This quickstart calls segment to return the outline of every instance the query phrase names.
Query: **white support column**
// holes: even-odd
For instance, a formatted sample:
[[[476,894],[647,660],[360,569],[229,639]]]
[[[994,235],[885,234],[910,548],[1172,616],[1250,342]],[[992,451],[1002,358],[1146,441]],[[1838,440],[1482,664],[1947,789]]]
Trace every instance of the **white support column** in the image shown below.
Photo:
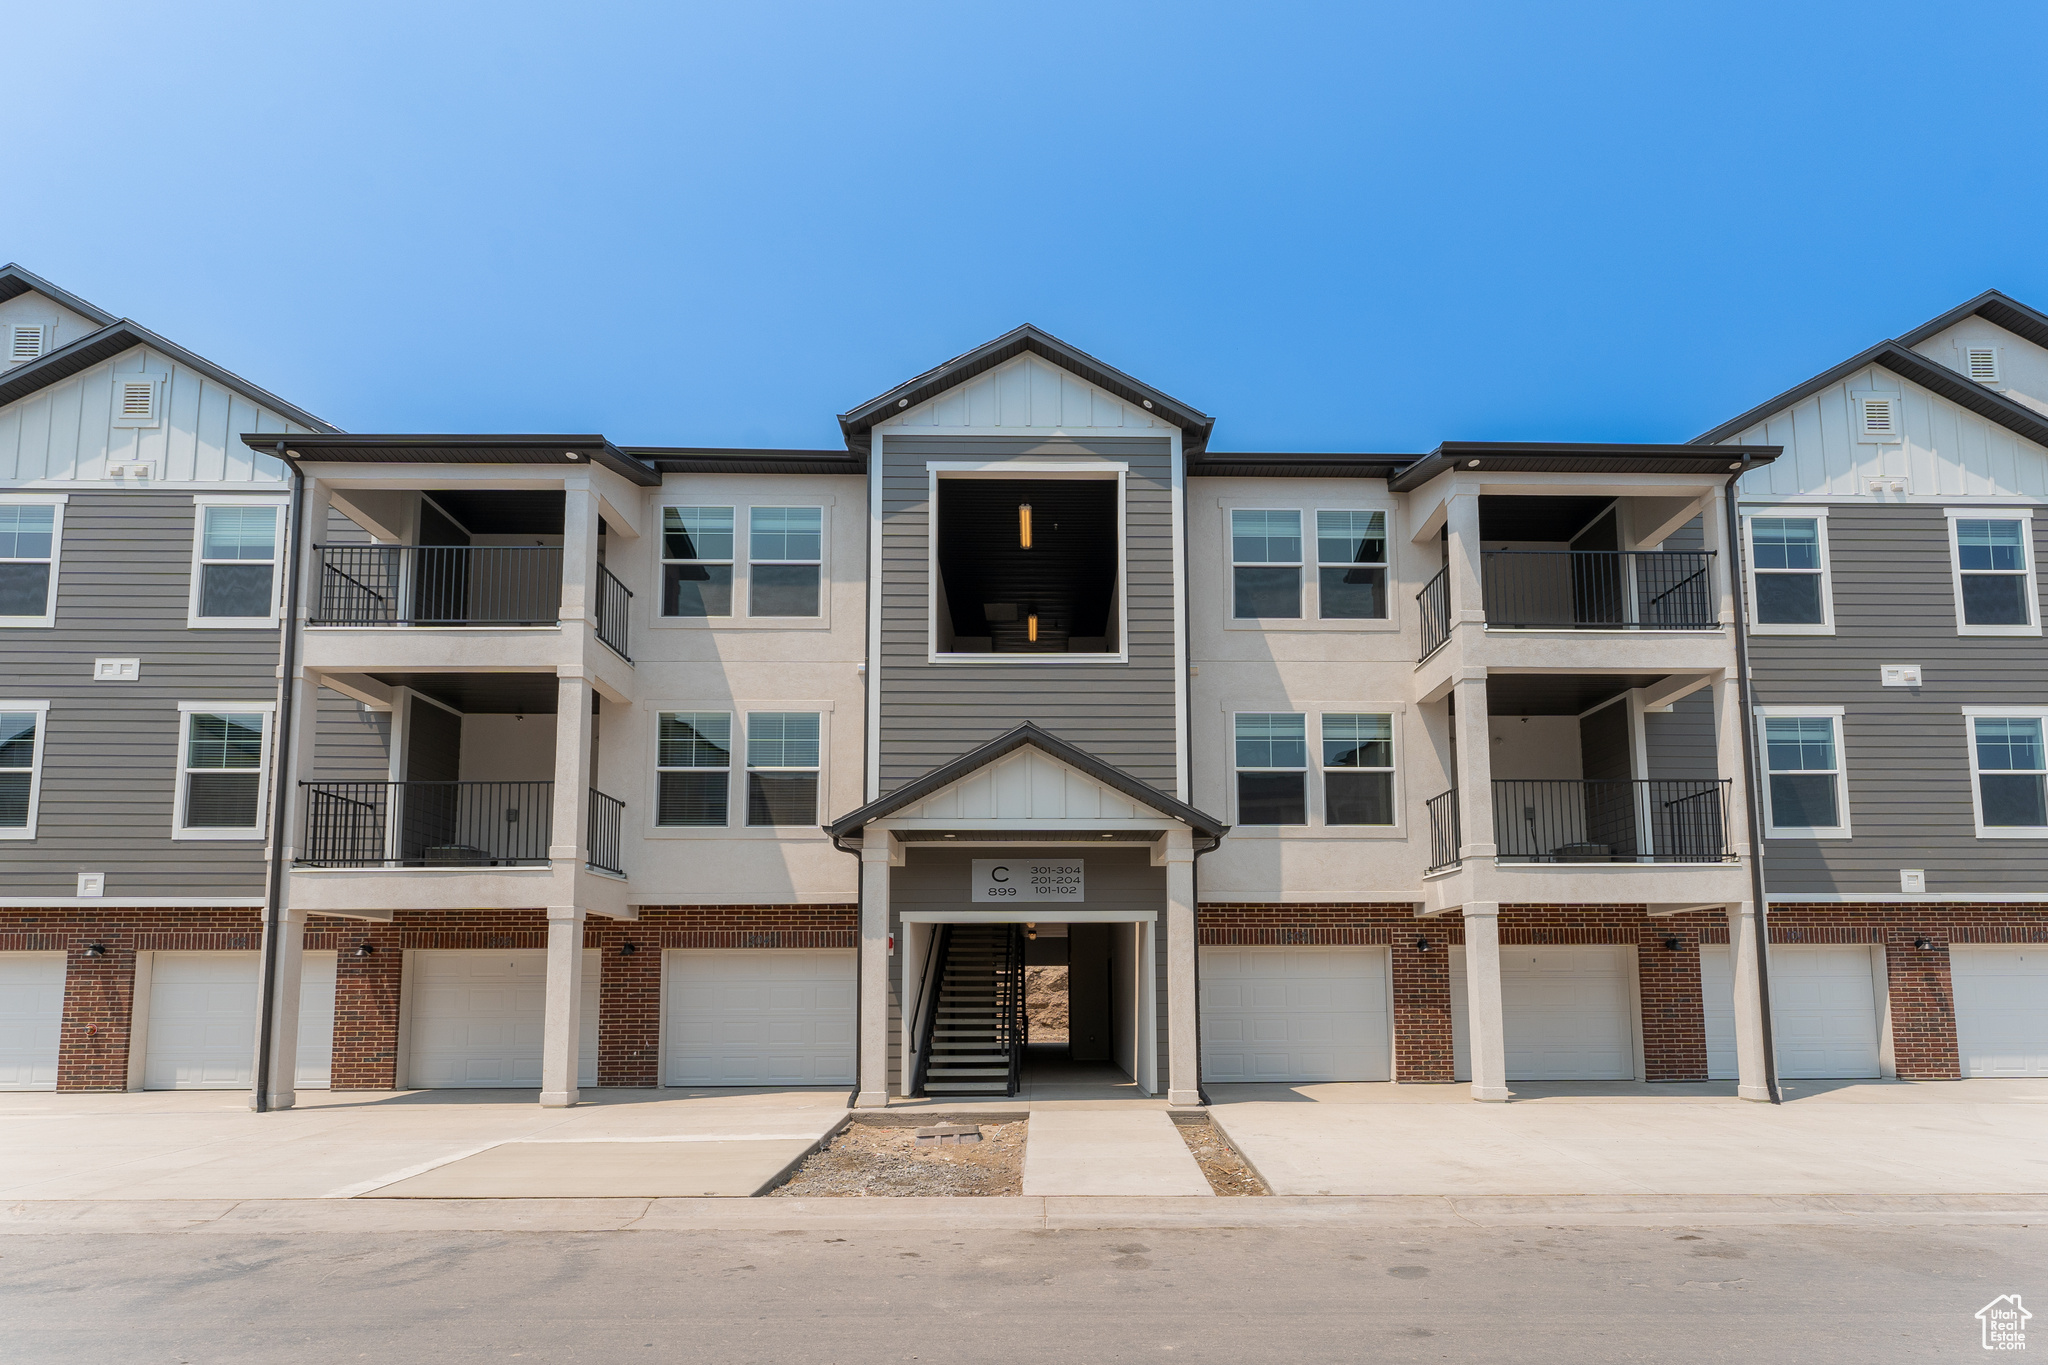
[[[598,541],[599,499],[590,487],[571,484],[565,490],[560,618],[563,623],[578,622],[594,630],[596,625],[596,560]]]
[[[543,1107],[572,1107],[578,1102],[578,1079],[582,1007],[584,911],[577,906],[550,906],[547,910],[548,927],[545,1012],[543,1028],[542,1084],[539,1101]]]
[[[1166,872],[1165,910],[1168,1047],[1167,1099],[1170,1105],[1199,1105],[1199,1020],[1197,1010],[1197,947],[1193,831],[1183,828],[1167,832],[1159,855]]]
[[[1472,1098],[1483,1101],[1504,1101],[1508,1099],[1505,1071],[1504,1024],[1500,977],[1499,904],[1479,901],[1462,906]]]
[[[580,676],[558,676],[553,803],[548,855],[559,873],[565,871],[570,875],[558,879],[558,885],[570,886],[581,873],[587,852],[587,814],[592,738],[592,687],[588,679]]]
[[[1461,859],[1492,858],[1498,853],[1494,827],[1490,761],[1491,739],[1485,675],[1459,678],[1454,685],[1456,749],[1456,780],[1459,791],[1460,821],[1460,855]]]
[[[299,606],[301,619],[312,619],[321,616],[321,589],[323,572],[316,548],[327,541],[329,513],[333,503],[332,490],[323,480],[308,478],[302,492],[302,514],[299,542],[295,548],[292,567],[298,574],[300,587]]]
[[[1485,622],[1483,567],[1479,513],[1479,495],[1475,492],[1454,492],[1446,500],[1447,557],[1449,570],[1450,617],[1452,622]]]
[[[1711,579],[1717,607],[1717,619],[1724,627],[1735,622],[1733,575],[1736,568],[1735,558],[1728,549],[1727,516],[1724,498],[1717,495],[1708,497],[1701,508],[1702,536],[1703,548],[1713,555]]]
[[[891,836],[886,832],[869,828],[863,835],[859,955],[858,1087],[854,1107],[885,1107],[887,1103],[888,1039],[888,996]]]
[[[1745,778],[1742,689],[1731,671],[1716,679],[1712,685],[1715,716],[1718,776],[1729,779],[1727,812],[1729,851],[1738,858],[1745,859],[1758,853],[1750,844],[1749,804],[1753,793]]]
[[[286,819],[282,847],[276,851],[285,869],[284,885],[289,886],[290,870],[300,850],[299,840],[304,836],[304,819],[299,782],[316,773],[317,714],[320,685],[318,677],[302,674],[292,682],[291,715],[293,734],[274,736],[273,742],[285,746],[279,750],[286,760],[281,773],[280,790],[270,793],[271,801],[284,803]]]
[[[1770,1095],[1767,1081],[1759,966],[1759,956],[1762,951],[1754,903],[1746,901],[1727,906],[1739,1098],[1769,1103]]]
[[[270,959],[276,975],[273,991],[266,1107],[273,1110],[289,1109],[295,1105],[295,1083],[303,962],[303,945],[306,917],[304,910],[282,908],[276,913],[277,941]]]

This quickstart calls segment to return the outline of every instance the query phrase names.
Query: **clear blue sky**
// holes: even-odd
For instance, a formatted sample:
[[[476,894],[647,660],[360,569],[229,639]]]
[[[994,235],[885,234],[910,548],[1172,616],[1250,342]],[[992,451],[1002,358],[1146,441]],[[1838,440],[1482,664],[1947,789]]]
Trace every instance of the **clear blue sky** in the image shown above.
[[[1031,321],[1217,417],[1216,449],[1423,450],[1444,439],[1681,440],[1990,286],[2048,307],[2048,107],[2040,95],[2048,6],[2036,4],[1119,4],[287,4],[18,4],[10,15],[0,255],[169,336],[353,431],[598,431],[629,444],[837,446],[836,413],[1021,322]]]

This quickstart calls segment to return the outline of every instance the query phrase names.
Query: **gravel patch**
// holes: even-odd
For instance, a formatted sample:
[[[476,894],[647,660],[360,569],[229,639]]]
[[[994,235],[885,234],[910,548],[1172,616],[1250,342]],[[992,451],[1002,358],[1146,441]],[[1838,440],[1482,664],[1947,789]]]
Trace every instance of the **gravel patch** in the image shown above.
[[[980,1125],[983,1139],[980,1143],[918,1146],[914,1139],[915,1127],[854,1122],[830,1140],[829,1146],[806,1159],[789,1181],[769,1192],[770,1197],[980,1196],[1020,1195],[1027,1120]]]
[[[1069,1021],[1069,967],[1064,965],[1040,965],[1025,967],[1028,1040],[1033,1043],[1059,1043],[1068,1041]]]
[[[1219,1196],[1266,1196],[1272,1193],[1256,1173],[1206,1116],[1176,1116],[1173,1120],[1215,1194]]]

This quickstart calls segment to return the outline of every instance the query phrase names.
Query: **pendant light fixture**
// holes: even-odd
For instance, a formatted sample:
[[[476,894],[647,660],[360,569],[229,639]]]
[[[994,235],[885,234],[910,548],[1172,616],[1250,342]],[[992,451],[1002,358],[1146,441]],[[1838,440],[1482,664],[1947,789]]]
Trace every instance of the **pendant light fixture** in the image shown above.
[[[1034,609],[1027,615],[1027,637],[1029,642],[1037,643],[1039,635],[1039,617]]]
[[[1033,547],[1032,507],[1028,502],[1018,506],[1019,538],[1020,548],[1029,549]]]

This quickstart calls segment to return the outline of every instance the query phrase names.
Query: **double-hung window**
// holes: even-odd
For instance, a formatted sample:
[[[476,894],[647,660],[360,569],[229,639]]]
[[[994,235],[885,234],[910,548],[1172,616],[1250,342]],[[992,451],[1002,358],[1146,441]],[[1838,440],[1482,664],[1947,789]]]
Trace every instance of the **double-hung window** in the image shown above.
[[[1318,510],[1315,514],[1317,528],[1318,614],[1324,620],[1378,620],[1387,618],[1387,550],[1384,511]]]
[[[2031,515],[1987,514],[1981,509],[1949,509],[1959,631],[1968,634],[2040,634],[2035,608],[2035,577],[2030,549]]]
[[[1827,580],[1824,538],[1825,519],[1821,516],[1757,516],[1748,518],[1751,557],[1754,625],[1768,633],[1821,633],[1832,627],[1830,592]]]
[[[662,712],[658,716],[656,825],[664,827],[725,827],[729,822],[732,715],[725,712]]]
[[[270,705],[185,703],[181,704],[180,783],[176,836],[183,838],[263,838],[264,786],[271,714]]]
[[[1964,711],[1970,734],[1979,837],[2048,837],[2048,748],[2044,748],[2044,713],[2021,714],[1972,708]]]
[[[662,545],[663,565],[662,615],[674,618],[731,617],[735,539],[734,507],[672,506],[663,508]]]
[[[43,736],[47,714],[48,702],[0,701],[0,839],[30,839],[35,837]]]
[[[1276,713],[1238,713],[1235,717],[1235,757],[1237,792],[1237,824],[1245,826],[1297,826],[1307,824],[1307,797],[1308,757],[1305,716],[1298,714]]]
[[[750,507],[748,614],[754,617],[817,617],[820,613],[820,594],[822,562],[822,509],[817,507]]]
[[[1231,511],[1233,618],[1243,620],[1266,619],[1299,619],[1302,615],[1302,515],[1298,510],[1238,509]]]
[[[1839,708],[1766,708],[1762,713],[1762,735],[1767,767],[1766,802],[1769,833],[1778,837],[1848,837],[1850,825],[1841,748],[1841,712]]]
[[[747,825],[760,827],[817,825],[820,758],[820,717],[818,713],[756,712],[747,715]]]
[[[210,626],[267,625],[275,620],[279,530],[281,508],[273,504],[201,503],[197,508],[199,521],[190,624]]]
[[[48,626],[54,623],[57,550],[61,536],[63,505],[61,498],[0,498],[0,627]]]
[[[1393,718],[1391,714],[1353,713],[1324,713],[1321,717],[1321,732],[1325,826],[1390,826],[1395,824]]]

